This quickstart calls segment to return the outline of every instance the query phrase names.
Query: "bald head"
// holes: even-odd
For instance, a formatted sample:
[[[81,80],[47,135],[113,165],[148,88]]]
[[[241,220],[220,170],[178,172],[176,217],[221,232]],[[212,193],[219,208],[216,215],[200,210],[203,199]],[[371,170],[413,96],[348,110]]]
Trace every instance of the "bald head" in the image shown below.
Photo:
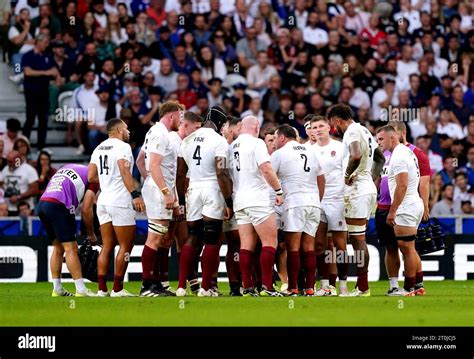
[[[258,137],[259,132],[260,128],[259,121],[255,116],[247,116],[242,119],[241,132],[240,130],[241,134],[249,134],[255,137]]]

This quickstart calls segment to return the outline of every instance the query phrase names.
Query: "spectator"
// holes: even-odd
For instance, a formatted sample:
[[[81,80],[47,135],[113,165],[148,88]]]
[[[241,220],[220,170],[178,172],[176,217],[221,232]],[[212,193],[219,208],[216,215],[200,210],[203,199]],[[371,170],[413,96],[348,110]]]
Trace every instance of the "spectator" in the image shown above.
[[[29,203],[25,201],[20,201],[17,205],[17,209],[18,215],[20,218],[20,228],[19,235],[24,236],[29,236],[30,234],[30,226],[29,217],[32,216],[32,211]]]
[[[256,31],[254,27],[248,27],[245,32],[245,37],[241,39],[237,42],[236,49],[239,64],[246,70],[257,63],[257,55],[259,51],[267,51],[267,46],[261,41],[256,38]]]
[[[221,105],[223,101],[222,86],[222,80],[216,77],[211,79],[208,82],[209,87],[209,91],[207,94],[208,99],[209,103],[209,106],[212,107],[216,105]]]
[[[106,27],[106,40],[112,42],[115,46],[119,46],[128,40],[128,36],[125,29],[120,25],[118,13],[108,13],[108,19]]]
[[[4,169],[2,168],[5,168],[7,164],[7,162],[4,150],[4,141],[1,137],[0,139],[0,171]]]
[[[270,80],[273,75],[278,75],[277,71],[274,66],[268,64],[268,56],[266,51],[260,51],[257,56],[257,63],[249,68],[247,72],[247,84],[250,89],[258,91],[262,94],[269,86]]]
[[[264,94],[262,100],[262,106],[263,110],[268,113],[266,114],[267,119],[269,115],[275,113],[279,108],[279,99],[281,92],[282,81],[280,75],[276,74],[270,77],[269,85]]]
[[[441,200],[442,196],[443,183],[442,176],[438,173],[433,176],[432,175],[430,186],[430,194],[429,199],[430,197],[429,207],[432,208],[435,204]]]
[[[2,187],[4,191],[4,196],[8,205],[9,216],[14,216],[18,215],[17,203],[23,200],[28,202],[31,208],[33,208],[33,198],[38,192],[38,176],[34,167],[24,162],[19,152],[15,151],[11,151],[7,157],[8,165],[0,173],[0,187]]]
[[[373,95],[372,102],[372,119],[375,121],[379,120],[386,121],[388,120],[389,112],[388,114],[387,108],[394,103],[395,95],[395,78],[387,77],[384,82],[384,87],[375,91]]]
[[[472,214],[472,203],[469,199],[468,201],[461,201],[461,209],[464,215],[465,214]]]
[[[36,163],[36,170],[38,177],[38,194],[37,198],[41,197],[41,196],[46,188],[48,183],[57,170],[52,167],[51,160],[51,156],[49,152],[45,151],[40,151]]]
[[[302,102],[299,102],[294,104],[294,118],[289,121],[288,120],[288,124],[293,127],[298,131],[299,135],[302,139],[307,139],[308,137],[304,126],[306,121],[305,120],[307,113],[306,105]]]
[[[34,165],[34,161],[31,157],[31,148],[30,144],[28,140],[24,138],[18,138],[16,139],[14,144],[13,151],[17,151],[19,152],[21,156],[23,161],[31,165]]]
[[[9,51],[11,56],[11,61],[15,75],[9,78],[14,82],[19,83],[23,77],[21,63],[22,58],[24,54],[32,50],[35,42],[32,35],[31,29],[30,14],[28,8],[23,8],[19,13],[15,24],[9,28],[8,34],[8,38],[10,41],[10,47]]]
[[[245,0],[235,0],[235,11],[233,21],[238,36],[243,37],[245,32],[247,34],[248,29],[252,28],[254,20],[252,16],[249,13],[247,5]]]
[[[65,44],[60,40],[52,43],[53,57],[54,65],[58,70],[58,74],[54,81],[50,82],[49,87],[49,114],[53,115],[58,107],[58,98],[61,93],[65,91],[73,91],[79,86],[77,74],[75,72],[75,63],[74,63],[66,57],[65,50]]]
[[[39,15],[33,18],[31,22],[31,33],[35,35],[39,33],[39,28],[45,28],[49,29],[49,32],[52,40],[59,40],[61,36],[61,24],[58,18],[51,12],[51,8],[49,4],[41,4],[39,10]]]
[[[292,96],[288,93],[284,93],[280,95],[279,100],[279,105],[280,105],[279,109],[275,112],[274,116],[274,120],[278,125],[288,123],[290,115],[290,112],[292,108]]]
[[[94,32],[93,36],[96,49],[97,58],[101,61],[103,61],[107,59],[114,58],[116,45],[112,42],[107,39],[107,30],[102,27],[97,27]]]
[[[369,59],[364,67],[364,71],[358,75],[354,77],[354,82],[356,87],[362,88],[368,94],[371,99],[377,89],[382,89],[383,83],[379,76],[376,75],[375,72],[377,64],[375,59]]]
[[[467,125],[470,117],[474,112],[474,106],[465,104],[463,100],[464,92],[461,86],[457,85],[458,86],[454,86],[452,93],[452,101],[450,107],[451,110],[459,123],[463,126]]]
[[[420,91],[425,94],[426,99],[433,95],[433,92],[440,84],[439,80],[434,76],[429,73],[429,66],[427,61],[422,59],[419,63],[420,84]]]
[[[8,217],[8,204],[5,202],[0,202],[0,218]]]
[[[253,97],[251,101],[249,107],[249,109],[241,114],[241,118],[243,118],[251,115],[256,117],[259,121],[261,127],[264,121],[264,113],[261,107],[261,98],[259,97]]]
[[[442,200],[434,204],[433,208],[431,209],[430,214],[433,217],[440,217],[448,215],[457,215],[462,214],[461,206],[461,202],[454,201],[453,194],[454,196],[454,188],[452,184],[445,184],[442,189]]]
[[[203,14],[199,14],[195,16],[194,26],[195,30],[194,29],[193,33],[197,46],[200,47],[208,43],[209,39],[210,41],[211,33],[207,29],[206,19],[204,15]]]
[[[454,180],[454,177],[456,173],[457,164],[453,157],[449,155],[443,158],[443,168],[444,169],[439,172],[441,175],[443,180],[443,184],[452,184]]]
[[[246,87],[246,85],[242,83],[238,83],[233,86],[234,90],[234,92],[232,100],[234,104],[235,111],[240,114],[246,110],[248,109],[251,99],[249,95],[245,93]]]
[[[5,158],[13,149],[15,141],[19,138],[23,138],[26,139],[26,137],[20,134],[21,124],[19,120],[15,118],[9,118],[6,122],[7,133],[0,135],[0,138],[3,142],[3,154]]]
[[[211,37],[211,43],[210,45],[213,52],[219,58],[224,61],[226,65],[227,71],[233,71],[234,66],[237,59],[237,54],[235,48],[229,43],[225,43],[225,36],[222,30],[218,29]]]
[[[176,95],[177,101],[185,106],[186,110],[196,105],[197,99],[197,94],[189,89],[189,78],[187,74],[182,73],[178,75],[177,81],[178,85],[177,86],[177,90],[172,93]]]
[[[149,23],[147,14],[144,12],[140,12],[136,18],[136,24],[134,25],[136,36],[136,40],[141,43],[148,47],[154,42],[156,41],[156,35]],[[131,22],[129,18],[128,22],[125,17],[119,20],[121,23],[122,28],[126,27]],[[171,13],[168,15],[171,16]],[[128,14],[125,16],[128,17]]]
[[[445,134],[454,139],[461,139],[465,137],[462,128],[459,124],[452,122],[451,117],[452,119],[451,112],[447,109],[443,109],[440,113],[438,126],[437,131],[438,134]]]
[[[22,59],[22,66],[25,78],[24,85],[24,91],[26,106],[26,121],[23,128],[23,134],[29,139],[36,116],[38,119],[38,141],[37,145],[38,149],[44,149],[46,142],[48,121],[49,105],[49,99],[48,92],[50,79],[55,78],[60,74],[56,67],[55,67],[50,55],[45,51],[49,45],[49,38],[43,34],[39,34],[35,40],[35,48],[24,55]]]
[[[191,56],[187,54],[185,46],[180,44],[175,47],[174,52],[174,58],[172,61],[172,65],[175,72],[190,75],[193,69],[197,67],[196,63]]]
[[[107,25],[107,14],[105,10],[104,0],[92,0],[92,11],[94,18],[95,22],[102,28],[105,29]]]
[[[165,92],[165,94],[169,94],[177,90],[177,82],[178,74],[173,70],[172,65],[170,59],[165,58],[161,60],[160,71],[158,75],[155,79],[155,86],[160,86]]]
[[[205,117],[209,109],[209,101],[206,94],[200,93],[202,94],[198,94],[196,105],[190,108],[189,111],[193,112],[197,114],[202,118],[206,118]]]
[[[215,77],[220,78],[223,82],[227,75],[227,70],[224,61],[219,58],[216,58],[210,47],[206,45],[201,47],[197,57],[198,59],[198,67],[201,69],[202,79],[206,85],[210,79]]]
[[[386,34],[382,31],[379,28],[379,15],[375,14],[372,14],[369,19],[368,26],[367,26],[360,32],[359,36],[363,37],[366,36],[368,37],[370,45],[373,48],[377,48],[380,39],[382,39],[386,38]]]
[[[309,14],[307,22],[305,27],[303,31],[303,37],[305,42],[315,46],[319,49],[323,48],[327,45],[329,40],[328,33],[326,30],[318,26],[319,24],[319,17],[318,13],[314,11]]]
[[[454,201],[460,202],[465,201],[471,201],[472,199],[472,195],[470,192],[471,187],[468,183],[468,178],[465,172],[459,172],[455,174],[454,185],[454,192],[453,197]]]

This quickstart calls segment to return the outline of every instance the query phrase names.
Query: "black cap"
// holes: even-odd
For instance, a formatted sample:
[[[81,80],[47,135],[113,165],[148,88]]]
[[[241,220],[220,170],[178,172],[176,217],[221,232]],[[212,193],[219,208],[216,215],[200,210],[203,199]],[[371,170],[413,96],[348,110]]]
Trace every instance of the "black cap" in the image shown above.
[[[216,127],[217,131],[218,132],[219,132],[222,126],[227,122],[228,116],[226,112],[222,107],[216,105],[212,107],[211,107],[208,112],[205,118],[205,122],[209,121],[213,122]]]

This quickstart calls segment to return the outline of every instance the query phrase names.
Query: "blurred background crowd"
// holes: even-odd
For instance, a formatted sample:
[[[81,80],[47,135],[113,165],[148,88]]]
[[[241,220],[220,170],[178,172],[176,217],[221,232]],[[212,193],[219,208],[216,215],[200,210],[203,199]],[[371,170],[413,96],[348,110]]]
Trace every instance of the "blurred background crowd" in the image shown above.
[[[128,123],[131,133],[131,144],[136,156],[147,131],[158,119],[159,104],[168,99],[179,100],[189,110],[203,116],[212,105],[221,105],[233,116],[255,115],[261,121],[261,138],[279,124],[287,123],[298,129],[302,141],[307,141],[312,134],[304,128],[307,114],[324,114],[329,106],[336,103],[346,103],[352,107],[356,119],[373,132],[388,120],[398,116],[408,124],[408,139],[428,154],[432,170],[431,203],[435,215],[471,214],[474,197],[474,34],[472,2],[467,0],[411,0],[389,1],[365,0],[124,0],[45,0],[0,1],[0,36],[2,40],[3,58],[11,67],[11,79],[25,96],[26,121],[9,118],[0,136],[0,216],[33,213],[35,201],[54,172],[48,147],[48,127],[53,121],[68,122],[64,142],[77,148],[77,154],[89,154],[106,137],[105,126],[109,119],[119,117]],[[36,147],[31,148],[29,141],[34,125],[38,131]],[[65,91],[71,94],[67,107],[61,107],[60,97]]]

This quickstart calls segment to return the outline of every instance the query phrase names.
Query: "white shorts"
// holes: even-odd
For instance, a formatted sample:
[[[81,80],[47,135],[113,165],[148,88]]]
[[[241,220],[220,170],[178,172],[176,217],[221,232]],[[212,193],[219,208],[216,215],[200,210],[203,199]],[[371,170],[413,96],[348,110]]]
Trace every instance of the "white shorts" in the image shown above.
[[[259,206],[257,207],[248,207],[235,212],[235,216],[238,224],[239,225],[247,224],[258,225],[264,222],[270,215],[274,213],[273,207],[269,206]]]
[[[157,186],[144,185],[142,188],[142,194],[146,209],[146,214],[148,219],[161,220],[171,220],[173,215],[173,209],[166,209],[165,201],[164,200],[164,196]]]
[[[344,196],[344,214],[345,218],[360,219],[365,217],[369,221],[373,208],[375,207],[377,199],[377,194],[368,194],[355,197],[349,196]]]
[[[422,220],[424,211],[424,206],[422,201],[414,203],[398,208],[397,210],[395,220],[395,224],[402,226],[418,228],[418,227]]]
[[[336,201],[332,200],[326,201],[323,200],[321,204],[321,222],[328,223],[328,231],[347,231],[347,227],[344,215],[344,201]]]
[[[273,206],[276,217],[277,227],[278,230],[283,229],[282,226],[282,216],[283,210],[282,206],[275,206],[277,205]]]
[[[196,221],[201,219],[205,216],[213,219],[222,220],[224,219],[224,215],[226,204],[223,196],[220,190],[216,188],[188,188],[186,195],[186,217],[187,221]]]
[[[303,206],[301,207],[296,207],[290,208],[284,211],[282,215],[282,228],[284,232],[303,232],[315,237],[320,220],[320,208],[313,206]]]
[[[129,207],[119,207],[99,205],[97,207],[97,214],[100,226],[101,225],[111,222],[113,226],[131,226],[136,225],[136,213],[134,209]]]
[[[223,231],[224,233],[227,232],[239,230],[238,229],[237,221],[235,215],[229,220],[224,220],[223,225]]]

